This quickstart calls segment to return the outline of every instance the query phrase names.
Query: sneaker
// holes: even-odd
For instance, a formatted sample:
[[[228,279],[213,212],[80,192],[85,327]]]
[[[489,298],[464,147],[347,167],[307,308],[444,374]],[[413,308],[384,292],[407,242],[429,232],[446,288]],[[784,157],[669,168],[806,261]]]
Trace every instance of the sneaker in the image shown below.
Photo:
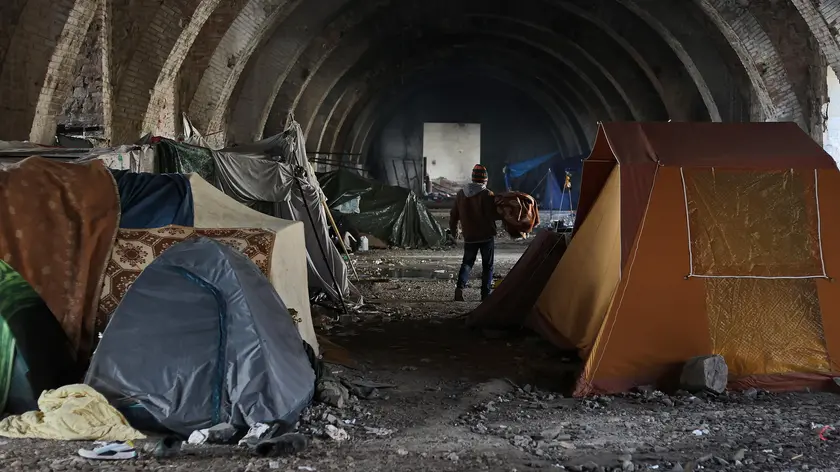
[[[92,450],[82,449],[78,449],[78,454],[84,458],[94,460],[124,460],[136,458],[137,454],[132,441],[126,442],[113,442],[101,447],[96,448]]]
[[[463,293],[463,289],[461,288],[456,288],[455,292],[454,301],[459,302],[463,302],[464,300]]]

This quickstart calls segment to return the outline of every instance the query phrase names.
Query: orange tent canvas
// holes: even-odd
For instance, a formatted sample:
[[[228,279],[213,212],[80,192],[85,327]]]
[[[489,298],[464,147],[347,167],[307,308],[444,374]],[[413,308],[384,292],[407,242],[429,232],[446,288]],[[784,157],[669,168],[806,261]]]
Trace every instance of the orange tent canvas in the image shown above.
[[[575,395],[614,393],[650,383],[665,387],[678,378],[683,363],[694,356],[721,354],[728,362],[731,388],[757,387],[776,390],[828,387],[840,370],[840,283],[833,280],[840,272],[840,175],[834,160],[793,123],[608,123],[600,126],[592,154],[584,164],[580,202],[574,236],[537,302],[534,315],[556,332],[549,339],[562,339],[561,346],[574,345],[586,362]]]

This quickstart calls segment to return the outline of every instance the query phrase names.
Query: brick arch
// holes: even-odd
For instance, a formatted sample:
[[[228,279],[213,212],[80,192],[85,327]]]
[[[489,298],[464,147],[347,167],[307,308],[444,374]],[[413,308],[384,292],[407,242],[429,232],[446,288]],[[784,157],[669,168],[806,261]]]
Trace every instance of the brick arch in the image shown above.
[[[414,64],[406,64],[401,70],[388,67],[396,62],[390,56],[379,57],[379,64],[371,63],[365,65],[355,79],[355,86],[350,80],[346,87],[352,88],[366,85],[370,93],[353,94],[342,106],[342,111],[327,125],[333,128],[330,148],[335,152],[357,152],[359,148],[352,143],[359,140],[350,136],[362,133],[359,129],[365,127],[369,117],[364,114],[373,112],[367,102],[380,99],[386,101],[390,99],[380,93],[392,81],[400,77],[404,73],[410,77],[415,69],[421,69],[425,64],[434,63],[423,55],[431,55],[437,60],[441,60],[454,51],[471,51],[475,49],[487,51],[486,55],[495,55],[498,61],[503,54],[510,56],[509,67],[523,67],[524,57],[536,64],[544,61],[539,56],[535,56],[522,47],[505,50],[498,47],[490,48],[484,42],[462,43],[442,40],[436,47],[430,47],[428,51],[412,53],[411,56],[416,59]],[[569,75],[564,76],[543,66],[542,69],[531,64],[530,69],[541,74],[546,73],[546,78],[556,84],[561,96],[566,97],[567,102],[575,102],[574,115],[591,117],[585,124],[594,124],[597,119],[612,119],[606,106],[583,81],[577,82]],[[367,112],[362,112],[361,108],[367,108]],[[353,124],[345,127],[344,122]]]
[[[178,122],[178,112],[180,108],[180,102],[177,89],[178,75],[190,51],[211,18],[220,6],[222,0],[201,0],[187,25],[183,29],[158,73],[144,115],[142,127],[139,131],[143,133],[151,132],[158,135],[171,136],[176,135],[179,129]],[[245,4],[242,0],[226,0],[223,8],[237,12]],[[229,24],[212,23],[210,27],[226,29]]]
[[[370,118],[378,103],[388,99],[380,91],[395,79],[395,75],[386,71],[380,73],[375,77],[371,77],[365,74],[359,78],[357,93],[350,97],[343,106],[343,110],[334,120],[333,136],[330,148],[334,152],[357,152],[356,137],[364,127],[363,123]],[[610,119],[609,111],[597,97],[586,89],[582,88],[584,84],[569,82],[568,77],[558,76],[553,76],[556,72],[546,71],[566,100],[573,112],[572,116],[584,117],[588,116],[590,120],[581,120],[580,126],[584,128],[588,125],[593,126],[598,119]],[[507,54],[518,57],[523,55],[521,51],[504,52],[495,48],[492,52],[498,59],[500,54]],[[473,47],[481,48],[487,46],[479,44],[456,46],[468,48]],[[594,127],[589,130],[590,140],[594,134]]]
[[[326,90],[324,97],[323,95],[317,103],[313,100],[309,101],[311,105],[307,107],[303,107],[301,111],[296,110],[296,115],[299,121],[307,123],[307,131],[311,132],[311,125],[316,116],[317,110],[323,102],[330,90]],[[605,97],[600,97],[599,100],[601,105],[606,109],[609,105],[609,101]],[[530,52],[527,47],[523,49],[523,55],[529,55],[534,56],[537,52]],[[625,115],[611,115],[617,117],[623,116],[625,120],[629,118],[629,110],[622,112]],[[403,67],[399,72],[404,75],[410,76]],[[584,82],[593,82],[584,79],[579,86],[585,88]],[[388,59],[381,61],[386,64],[392,62],[391,60]],[[597,97],[598,91],[596,88],[591,90]],[[439,47],[447,47],[445,44],[448,41],[442,41],[445,43]],[[323,74],[322,77],[327,77],[329,74]],[[529,75],[527,70],[523,75]],[[544,58],[548,59],[551,57],[547,55]],[[553,75],[561,75],[556,73]],[[531,46],[534,47],[533,43]]]
[[[572,110],[565,98],[565,94],[569,93],[567,89],[557,87],[550,79],[555,78],[548,73],[545,78],[533,77],[525,77],[518,73],[520,67],[529,67],[527,59],[519,62],[499,60],[497,49],[492,59],[489,54],[482,54],[481,61],[476,61],[477,54],[471,51],[468,59],[461,54],[456,54],[446,58],[441,57],[431,68],[416,64],[416,68],[410,69],[409,82],[396,84],[385,75],[369,84],[393,107],[401,98],[391,92],[400,87],[399,94],[404,95],[420,89],[434,81],[441,82],[448,78],[446,71],[459,66],[466,73],[474,74],[476,70],[485,70],[510,86],[516,88],[533,97],[536,102],[541,103],[559,131],[562,140],[571,152],[580,152],[588,146],[588,139],[584,134],[579,122],[580,116]],[[338,95],[330,104],[328,109],[318,114],[318,124],[310,131],[307,146],[312,149],[323,149],[322,144],[329,129],[329,122],[337,117],[338,106],[345,97],[346,93],[355,87],[334,88],[331,93]],[[472,60],[476,64],[468,64],[467,60]],[[327,147],[328,152],[332,152],[332,147]],[[382,114],[389,113],[383,109]]]
[[[387,89],[367,82],[357,82],[358,77],[349,78],[345,76],[341,80],[349,84],[334,87],[318,112],[308,138],[307,149],[334,152],[335,128],[340,117],[354,99],[352,95],[362,92],[359,86],[365,84],[373,86],[387,95]],[[540,69],[538,64],[524,66],[537,73],[527,79],[538,83],[532,87],[543,91],[545,95],[544,103],[552,103],[551,113],[557,116],[554,120],[563,124],[560,129],[566,143],[574,143],[575,152],[581,152],[588,147],[590,138],[585,134],[582,124],[578,120],[580,113],[574,109],[566,96],[568,91],[557,86],[550,71]],[[481,60],[486,67],[495,67],[512,78],[512,72],[504,69],[507,67],[518,68],[515,61],[501,61],[498,52]],[[412,74],[413,86],[418,87],[426,80]],[[449,59],[450,63],[458,60]],[[442,63],[438,67],[445,67]],[[513,78],[507,79],[512,82]]]
[[[0,38],[0,111],[0,119],[4,123],[0,128],[0,139],[19,140],[29,138],[45,81],[51,76],[49,89],[59,89],[66,78],[61,75],[69,63],[71,71],[78,52],[60,49],[59,44],[72,44],[79,35],[84,38],[88,30],[84,20],[88,12],[75,10],[76,0],[40,0],[12,1],[0,8],[0,29],[8,28],[6,36]],[[41,110],[51,106],[53,100],[47,97]]]
[[[101,13],[98,0],[77,0],[69,14],[49,63],[35,109],[32,125],[29,135],[31,141],[44,144],[52,144],[55,138],[57,118],[66,99],[71,91],[72,77],[82,46],[87,36],[88,30],[97,13]]]
[[[286,19],[293,18],[299,7],[307,6],[311,9],[312,2],[305,2],[301,0],[248,0],[227,29],[215,48],[202,74],[189,102],[189,114],[195,125],[207,132],[214,133],[228,112],[228,103],[253,55],[264,41],[266,37],[271,36]]]
[[[236,91],[240,95],[248,95],[251,87],[260,85],[266,78],[285,73],[284,69],[293,65],[300,51],[323,26],[325,19],[331,16],[349,0],[322,0],[317,2],[297,0],[271,0],[276,9],[266,15],[267,8],[257,5],[266,1],[252,0],[230,29],[215,52],[209,69],[204,75],[190,105],[189,112],[196,126],[214,134],[210,142],[222,143],[226,142],[227,125],[231,110],[231,101]],[[247,20],[256,16],[260,17],[255,23]]]
[[[296,108],[304,99],[314,75],[323,72],[319,69],[327,65],[325,57],[332,53],[337,56],[344,56],[332,45],[324,46],[322,37],[318,39],[302,57],[309,57],[308,63],[300,62],[295,65],[295,69],[307,71],[305,80],[297,80],[294,73],[281,77],[282,85],[274,103],[273,110],[267,122],[266,132],[270,133],[283,126],[288,112],[295,109],[295,116],[301,117]],[[488,9],[487,2],[475,2],[471,4],[460,2],[456,5],[439,10],[438,8],[426,8],[405,2],[399,5],[404,8],[415,8],[415,10],[409,10],[411,14],[395,12],[388,10],[379,12],[382,18],[370,18],[369,23],[375,25],[378,33],[389,25],[397,28],[404,23],[400,20],[409,21],[415,27],[426,18],[418,18],[417,10],[422,11],[426,17],[441,18],[453,10],[458,14],[466,15],[473,11],[497,11],[498,7]],[[650,74],[646,74],[639,68],[637,77],[630,81],[624,81],[620,85],[616,80],[612,80],[614,86],[621,88],[622,86],[634,88],[633,93],[624,94],[624,100],[628,101],[630,95],[635,97],[657,95],[656,87],[646,83]],[[544,25],[540,28],[530,22],[536,19],[533,10],[527,22],[522,23],[530,26],[539,33],[545,33],[549,29]],[[235,118],[233,126],[246,130],[253,129],[253,121],[245,121]],[[337,69],[331,69],[327,74],[340,73],[348,67],[345,56],[337,61],[342,65]],[[576,54],[586,56],[587,52],[566,38],[566,43],[578,48]],[[636,117],[651,119],[658,115],[650,113],[636,113]],[[596,63],[602,73],[606,70],[595,58],[589,57],[588,60]],[[342,42],[347,42],[353,34],[346,34],[340,38]],[[629,56],[627,60],[633,66],[639,67]],[[359,41],[366,41],[367,37],[360,35]],[[316,96],[324,97],[322,92],[315,92]],[[661,101],[661,97],[654,97],[654,101]],[[568,14],[568,10],[562,10],[562,14]],[[248,109],[238,105],[236,109]],[[258,103],[267,103],[264,98]],[[346,21],[335,21],[344,25]],[[618,52],[624,52],[617,45]],[[484,8],[476,8],[477,4]],[[326,34],[322,36],[337,36]],[[638,101],[644,104],[644,99]],[[640,86],[644,91],[640,93]],[[356,19],[359,15],[353,15]]]
[[[727,39],[741,61],[752,83],[754,92],[757,96],[766,121],[794,121],[807,129],[802,112],[802,108],[794,92],[779,54],[769,37],[748,7],[742,7],[727,0],[693,0],[704,11]]]
[[[454,64],[454,58],[449,58],[449,63],[445,62],[420,71],[412,76],[411,80],[405,83],[393,81],[373,100],[358,103],[367,113],[361,113],[357,128],[355,152],[360,152],[365,155],[376,135],[379,127],[387,121],[405,100],[413,94],[441,82],[447,82],[453,78],[447,70],[458,66]],[[542,84],[533,84],[528,81],[523,81],[521,76],[515,71],[502,68],[484,63],[475,65],[472,71],[466,71],[463,75],[475,75],[477,71],[524,93],[549,116],[555,116],[554,128],[563,138],[560,150],[568,155],[581,154],[590,145],[575,132],[575,128],[580,128],[580,122],[585,118],[574,113],[570,113],[559,103],[554,102],[550,89]]]
[[[288,59],[287,55],[269,54],[269,48],[282,46],[290,51],[288,43],[280,38],[272,38],[261,53],[254,66],[253,73],[244,78],[242,89],[232,105],[231,125],[229,140],[243,142],[261,139],[264,126],[282,85],[288,82],[299,84],[304,87],[323,62],[340,42],[341,37],[364,20],[372,13],[390,4],[393,0],[364,1],[358,9],[344,10],[306,44],[298,45],[293,61],[284,63],[276,59]],[[348,0],[341,0],[334,3],[336,9],[343,7]],[[285,122],[285,114],[280,119]],[[266,80],[266,76],[274,78]],[[276,61],[265,60],[270,58]]]
[[[616,69],[610,70],[569,39],[523,20],[506,19],[493,15],[475,14],[467,11],[460,18],[462,24],[456,25],[449,24],[447,29],[462,32],[468,31],[478,33],[483,29],[499,34],[506,30],[510,30],[509,38],[515,38],[514,33],[522,40],[533,40],[533,45],[542,44],[553,52],[563,49],[571,52],[545,57],[565,62],[579,74],[588,75],[593,81],[601,84],[600,91],[606,95],[614,89],[618,94],[610,99],[610,103],[625,102],[630,109],[632,117],[638,120],[657,120],[668,119],[661,99],[640,70],[620,70],[616,73],[637,73],[619,80],[614,75]],[[281,120],[289,109],[294,109],[296,116],[307,132],[318,109],[331,88],[353,63],[353,53],[349,52],[356,44],[349,42],[347,49],[337,50],[333,55],[336,60],[324,61],[324,69],[316,71],[308,88],[293,91],[285,96],[286,100],[276,104],[268,125],[268,132],[282,126]],[[396,41],[385,38],[376,41],[391,43]],[[415,27],[421,21],[413,17]],[[441,18],[445,12],[435,12]],[[324,85],[318,87],[317,81]]]

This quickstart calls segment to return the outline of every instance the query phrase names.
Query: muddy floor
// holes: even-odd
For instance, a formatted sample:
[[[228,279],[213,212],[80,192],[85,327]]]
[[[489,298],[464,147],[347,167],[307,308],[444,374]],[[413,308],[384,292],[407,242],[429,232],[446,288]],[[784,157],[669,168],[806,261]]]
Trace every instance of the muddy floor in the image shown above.
[[[0,471],[143,470],[166,471],[461,471],[484,470],[500,471],[545,470],[638,471],[651,470],[836,471],[840,466],[840,436],[830,425],[840,426],[840,397],[830,394],[774,395],[753,391],[716,397],[667,396],[655,391],[636,392],[623,396],[579,400],[563,397],[579,365],[572,354],[559,352],[528,332],[505,333],[469,330],[462,316],[477,305],[479,296],[476,282],[467,292],[467,302],[451,302],[460,255],[459,251],[372,251],[354,258],[367,304],[352,314],[329,318],[326,310],[319,310],[322,334],[349,353],[345,365],[328,365],[330,371],[349,385],[367,385],[363,398],[354,395],[343,409],[314,405],[303,417],[298,429],[312,438],[308,450],[291,458],[257,459],[235,446],[186,446],[179,457],[159,461],[144,453],[140,459],[116,463],[92,463],[76,456],[76,450],[90,443],[3,440],[0,444]],[[501,276],[512,267],[526,243],[510,243],[497,247],[496,271]]]

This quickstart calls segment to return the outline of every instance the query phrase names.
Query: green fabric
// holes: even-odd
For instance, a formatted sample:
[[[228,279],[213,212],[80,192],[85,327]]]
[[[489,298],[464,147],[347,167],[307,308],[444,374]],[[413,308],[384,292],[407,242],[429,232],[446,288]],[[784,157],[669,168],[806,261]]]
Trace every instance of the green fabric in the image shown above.
[[[36,401],[42,390],[56,388],[79,381],[79,371],[74,350],[61,326],[43,300],[25,279],[4,261],[0,260],[0,412],[21,413],[28,410],[30,406],[37,406]]]
[[[15,339],[9,324],[13,317],[31,307],[40,303],[40,297],[22,277],[4,261],[0,260],[0,412],[5,410],[6,404],[11,383],[16,348]]]
[[[215,175],[215,163],[212,156],[212,151],[209,149],[189,145],[166,139],[163,139],[155,145],[155,153],[158,159],[159,173],[195,173],[204,179],[209,181]]]
[[[329,206],[333,209],[350,200],[360,196],[359,214],[344,214],[343,216],[362,233],[370,234],[394,246],[406,248],[419,248],[438,247],[444,244],[446,240],[445,232],[435,220],[424,204],[413,191],[405,188],[385,185],[363,177],[344,168],[319,175],[319,182],[328,200]]]

